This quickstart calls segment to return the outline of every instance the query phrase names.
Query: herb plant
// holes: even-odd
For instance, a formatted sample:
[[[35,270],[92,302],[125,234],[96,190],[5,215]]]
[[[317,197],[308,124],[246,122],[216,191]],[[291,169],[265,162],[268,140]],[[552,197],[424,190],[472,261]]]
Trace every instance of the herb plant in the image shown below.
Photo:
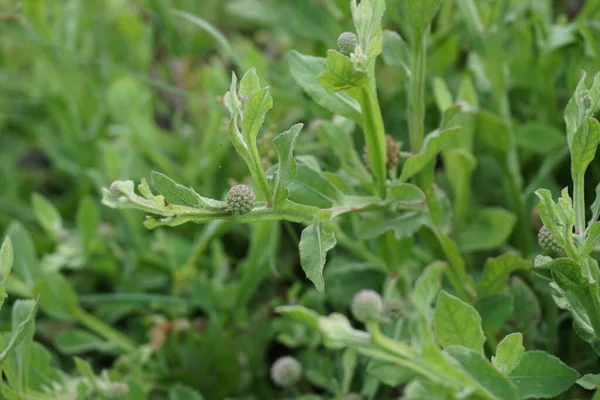
[[[600,139],[600,53],[598,43],[599,2],[432,0],[281,0],[185,1],[141,0],[128,2],[29,2],[0,9],[0,21],[8,34],[0,38],[0,78],[14,99],[0,113],[0,151],[0,224],[7,232],[0,253],[0,301],[10,294],[0,316],[0,394],[7,399],[355,399],[457,399],[598,398],[600,341],[599,237],[600,184],[591,203],[592,187],[600,178],[594,159]]]

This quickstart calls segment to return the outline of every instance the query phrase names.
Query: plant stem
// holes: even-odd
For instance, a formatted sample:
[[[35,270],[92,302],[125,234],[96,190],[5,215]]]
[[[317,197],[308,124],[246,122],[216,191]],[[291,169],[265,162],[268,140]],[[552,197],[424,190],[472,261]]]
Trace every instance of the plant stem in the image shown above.
[[[79,322],[92,331],[109,340],[126,352],[133,352],[136,348],[136,344],[128,337],[96,317],[80,308],[78,308],[75,314]]]
[[[370,165],[375,181],[375,194],[384,199],[386,192],[386,169],[387,157],[385,139],[385,130],[380,108],[374,83],[374,76],[370,80],[372,83],[369,88],[363,88],[360,101],[363,114],[363,127],[367,149],[369,154],[369,159]]]
[[[575,222],[576,234],[582,234],[585,230],[585,208],[584,185],[584,174],[576,174],[573,178],[574,189],[573,192],[573,202],[576,220]]]
[[[253,179],[258,188],[259,192],[264,196],[266,202],[270,205],[272,205],[274,200],[270,188],[261,160],[255,141],[249,144],[249,151],[252,162],[249,166],[250,171]]]
[[[420,153],[424,140],[425,97],[426,58],[426,32],[420,37],[415,37],[412,46],[412,56],[411,73],[409,87],[409,100],[408,104],[409,120],[409,138],[411,151],[414,153]]]

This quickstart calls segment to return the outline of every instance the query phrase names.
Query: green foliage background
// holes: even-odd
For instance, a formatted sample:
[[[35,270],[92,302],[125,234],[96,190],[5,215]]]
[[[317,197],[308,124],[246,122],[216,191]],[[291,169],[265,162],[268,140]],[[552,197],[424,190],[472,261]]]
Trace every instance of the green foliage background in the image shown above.
[[[150,178],[150,171],[158,171],[210,198],[223,199],[231,184],[249,182],[247,167],[230,144],[223,95],[229,90],[232,70],[240,76],[253,67],[270,90],[275,104],[257,141],[266,168],[278,162],[271,138],[296,123],[305,123],[294,152],[303,165],[319,165],[333,190],[343,190],[352,155],[342,151],[353,146],[361,155],[364,144],[360,129],[342,128],[333,135],[321,127],[333,115],[306,95],[293,72],[301,53],[324,58],[342,31],[353,30],[348,0],[54,0],[0,1],[0,230],[12,238],[15,256],[13,271],[5,283],[8,299],[0,314],[0,329],[10,332],[20,300],[40,297],[34,335],[24,342],[32,355],[15,378],[4,377],[12,389],[6,398],[78,398],[89,386],[97,389],[90,398],[108,398],[106,382],[125,381],[129,386],[128,399],[270,399],[287,395],[271,383],[268,370],[277,357],[292,353],[303,363],[304,375],[298,390],[308,398],[340,398],[348,385],[366,398],[392,398],[402,393],[402,385],[413,378],[360,358],[351,384],[347,380],[345,353],[318,348],[318,333],[274,313],[276,306],[298,304],[322,313],[347,313],[353,295],[364,288],[383,291],[390,278],[380,267],[381,259],[368,240],[392,228],[398,237],[411,238],[410,221],[374,215],[352,216],[336,236],[339,245],[329,253],[324,275],[325,293],[318,292],[302,271],[297,250],[302,224],[273,221],[244,225],[222,221],[146,230],[142,212],[106,208],[100,204],[101,190],[117,180]],[[543,349],[582,373],[598,373],[598,356],[573,331],[569,314],[555,307],[548,284],[549,276],[516,266],[509,283],[496,290],[486,266],[503,253],[517,253],[530,261],[540,251],[535,238],[540,225],[534,191],[542,186],[556,195],[572,182],[562,113],[584,70],[591,78],[600,68],[600,1],[475,0],[483,27],[474,26],[464,7],[469,2],[444,0],[434,23],[427,51],[425,132],[436,129],[448,104],[463,103],[478,113],[459,117],[463,133],[447,147],[461,149],[438,157],[435,178],[443,192],[441,219],[448,222],[472,278],[489,297],[473,305],[481,315],[488,340],[521,331],[526,350]],[[408,151],[407,71],[392,32],[384,32],[384,52],[377,65],[378,95],[387,132]],[[418,239],[409,254],[399,254],[410,286],[436,255]],[[383,27],[410,36],[401,0],[388,0]],[[586,176],[589,205],[600,177],[600,163],[593,161]],[[576,386],[562,398],[591,398],[593,393]],[[495,40],[481,40],[479,29],[502,30]],[[396,326],[396,338],[419,336],[400,325]],[[510,151],[503,147],[507,121],[511,122]],[[64,397],[47,394],[53,383]],[[514,206],[515,195],[523,200],[523,207]]]

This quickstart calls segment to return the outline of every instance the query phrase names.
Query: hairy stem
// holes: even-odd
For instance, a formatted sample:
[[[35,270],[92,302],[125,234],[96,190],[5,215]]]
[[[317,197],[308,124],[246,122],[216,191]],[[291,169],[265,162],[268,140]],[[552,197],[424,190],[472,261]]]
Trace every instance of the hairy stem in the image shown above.
[[[411,73],[409,85],[409,100],[408,104],[409,120],[409,138],[411,151],[414,153],[420,152],[423,145],[424,139],[425,98],[426,59],[426,33],[419,37],[415,38],[412,47],[412,56]]]
[[[575,223],[576,233],[582,235],[585,230],[585,208],[584,185],[584,174],[578,174],[575,176],[573,176],[573,182],[574,186],[573,193],[573,203],[575,214],[576,219]]]
[[[386,167],[387,159],[385,139],[385,130],[380,108],[374,83],[374,77],[371,78],[372,83],[369,88],[363,88],[360,98],[363,115],[363,127],[367,149],[369,154],[369,160],[371,168],[375,181],[375,194],[384,199],[386,192]]]

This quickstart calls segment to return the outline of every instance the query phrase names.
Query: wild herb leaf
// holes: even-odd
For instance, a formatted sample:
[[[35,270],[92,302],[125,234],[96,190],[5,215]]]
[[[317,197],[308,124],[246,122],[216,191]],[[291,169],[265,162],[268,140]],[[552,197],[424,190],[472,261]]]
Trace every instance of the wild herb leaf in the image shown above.
[[[513,333],[504,337],[498,345],[496,349],[496,355],[492,357],[492,364],[503,374],[507,375],[517,366],[525,350],[523,343],[523,335],[520,333]]]
[[[481,318],[476,310],[470,305],[451,295],[444,291],[441,291],[437,299],[433,319],[434,328],[437,339],[441,346],[445,348],[450,346],[459,345],[483,353],[483,345],[486,339],[481,326]]]
[[[575,383],[579,376],[577,372],[562,362],[556,357],[542,351],[528,351],[522,355],[518,365],[510,372],[509,376],[511,380],[518,388],[519,392],[523,398],[535,397],[536,398],[553,398],[562,393]]]
[[[290,51],[287,57],[290,69],[290,73],[296,82],[316,103],[332,112],[343,116],[357,122],[361,122],[361,111],[360,104],[348,94],[340,91],[333,93],[327,91],[317,78],[325,69],[323,58],[314,57],[301,54],[295,51]]]
[[[273,181],[274,204],[276,207],[278,203],[288,198],[288,191],[287,187],[296,175],[296,162],[293,156],[296,138],[298,137],[303,126],[302,124],[297,124],[287,131],[278,135],[273,142],[278,153],[279,161],[276,174]]]
[[[321,224],[312,224],[305,228],[302,232],[299,245],[300,253],[300,259],[302,267],[308,279],[314,283],[318,291],[324,291],[325,282],[323,276],[323,270],[325,265],[327,252],[333,248],[336,244],[336,240],[334,234],[326,231]]]

